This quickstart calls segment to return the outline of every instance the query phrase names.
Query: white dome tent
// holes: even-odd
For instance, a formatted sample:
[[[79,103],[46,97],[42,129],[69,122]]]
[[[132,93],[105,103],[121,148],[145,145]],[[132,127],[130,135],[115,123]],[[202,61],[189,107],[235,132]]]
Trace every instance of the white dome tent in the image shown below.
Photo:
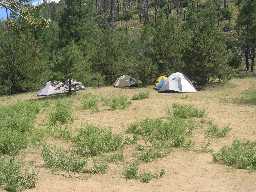
[[[189,79],[183,74],[179,72],[177,72],[172,74],[167,78],[164,83],[159,90],[159,92],[183,92],[188,93],[197,92],[197,91]]]

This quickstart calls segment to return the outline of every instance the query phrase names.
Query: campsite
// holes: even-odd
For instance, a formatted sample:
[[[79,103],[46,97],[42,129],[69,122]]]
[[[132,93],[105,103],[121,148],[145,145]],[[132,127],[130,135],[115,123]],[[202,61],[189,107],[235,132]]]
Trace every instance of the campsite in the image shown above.
[[[34,125],[29,131],[27,147],[22,149],[17,156],[24,166],[32,167],[37,175],[35,187],[26,191],[85,191],[142,191],[189,191],[256,191],[255,183],[256,173],[248,167],[244,169],[235,169],[245,163],[242,159],[227,167],[223,161],[215,161],[213,155],[226,146],[231,146],[235,140],[255,142],[255,105],[243,100],[245,93],[256,90],[254,77],[244,79],[233,79],[225,84],[207,88],[197,93],[159,93],[152,88],[118,89],[113,87],[91,88],[76,93],[69,98],[57,97],[39,100],[35,93],[28,93],[5,97],[0,97],[2,107],[12,106],[18,103],[27,102],[32,104],[39,103],[40,109],[34,120]],[[169,116],[175,105],[190,106],[204,113],[181,120],[190,122],[191,133],[185,138],[192,142],[187,146],[165,147],[147,151],[147,144],[140,139],[135,142],[127,130],[132,124],[149,120],[160,120]],[[83,155],[79,157],[71,152],[76,148],[74,139],[82,128],[90,125],[106,130],[111,129],[113,135],[119,134],[127,142],[119,149],[94,156]],[[130,102],[122,102],[125,108],[102,107],[101,100],[97,101],[98,109],[93,108],[93,101],[98,97],[107,98],[115,98],[126,97]],[[133,162],[138,162],[139,174],[146,173],[144,180],[133,178],[133,172],[131,169],[131,179],[127,179],[123,171]],[[60,101],[66,108],[62,106],[59,120],[63,121],[51,126],[51,115]],[[149,93],[143,100],[132,100],[133,96],[143,92]],[[226,126],[230,129],[226,133],[217,135],[215,131],[211,132],[211,127],[215,127],[221,133]],[[68,117],[67,108],[72,111],[72,120],[67,118],[65,122],[63,117]],[[46,156],[42,150],[47,150],[46,146],[53,151]],[[83,160],[87,162],[81,169],[78,163]],[[188,108],[179,115],[189,114],[190,109]],[[163,176],[156,178],[153,174],[159,174],[162,170]],[[247,159],[247,154],[242,151],[240,155]],[[99,163],[97,169],[93,171],[94,163]],[[83,103],[83,97],[92,102]],[[138,160],[140,154],[144,154],[144,158]],[[9,177],[16,177],[10,173]],[[178,120],[177,123],[184,124]],[[254,159],[251,165],[254,166]],[[65,151],[64,155],[60,151]],[[70,155],[71,159],[67,159]],[[231,156],[228,158],[236,158]]]
[[[256,75],[255,71],[256,43],[256,0],[14,0],[0,0],[0,192],[131,192],[256,192]]]

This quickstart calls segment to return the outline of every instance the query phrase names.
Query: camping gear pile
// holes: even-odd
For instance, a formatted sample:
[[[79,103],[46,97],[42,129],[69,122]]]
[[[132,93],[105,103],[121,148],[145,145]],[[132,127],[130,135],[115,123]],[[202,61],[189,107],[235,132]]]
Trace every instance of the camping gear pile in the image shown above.
[[[37,96],[49,96],[54,95],[61,94],[69,92],[69,80],[67,80],[63,82],[57,81],[51,81],[47,82],[45,86],[40,90],[38,91]],[[84,85],[80,82],[73,80],[71,80],[71,90],[72,92],[76,91],[83,90],[85,89]]]
[[[156,84],[155,89],[159,92],[179,92],[188,93],[197,92],[197,91],[190,80],[183,74],[178,72],[172,74],[167,78],[163,76],[162,76],[157,79],[158,81]]]

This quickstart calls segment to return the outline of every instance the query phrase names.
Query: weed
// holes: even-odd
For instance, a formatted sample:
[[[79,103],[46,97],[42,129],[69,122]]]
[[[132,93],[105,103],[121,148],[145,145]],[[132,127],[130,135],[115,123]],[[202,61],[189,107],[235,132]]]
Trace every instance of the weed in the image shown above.
[[[167,120],[159,119],[147,119],[141,122],[136,123],[131,125],[128,129],[127,132],[142,136],[145,141],[149,142],[155,146],[166,147],[180,147],[185,145],[186,143],[186,136],[190,134],[191,134],[191,130],[193,126],[188,124],[185,120],[178,118],[171,118]]]
[[[43,105],[42,104],[44,103],[36,102],[18,102],[16,105],[3,107],[0,108],[0,132],[1,130],[0,139],[0,154],[16,155],[21,149],[26,148],[27,144],[27,136],[33,127],[33,122],[37,114],[40,110]]]
[[[18,102],[17,104],[13,106],[3,107],[0,108],[0,124],[1,130],[5,129],[18,131],[23,133],[30,130],[33,126],[33,121],[36,116],[36,115],[40,110],[40,103],[32,102]]]
[[[55,138],[61,138],[65,140],[70,140],[72,137],[71,133],[67,126],[55,125],[49,125],[47,128],[48,134]]]
[[[58,170],[62,170],[70,172],[81,172],[85,166],[86,165],[86,161],[73,154],[70,154],[60,148],[52,147],[45,145],[43,148],[42,152],[42,156],[47,167]]]
[[[147,91],[142,91],[138,93],[134,95],[133,94],[132,100],[142,100],[148,98],[149,98],[149,92]]]
[[[173,116],[177,118],[177,117],[180,118],[191,118],[195,117],[197,118],[201,118],[205,116],[205,111],[203,110],[198,109],[193,107],[194,106],[189,105],[173,104],[172,107],[172,111],[171,111]]]
[[[54,125],[58,123],[64,124],[68,122],[73,120],[72,115],[72,111],[70,105],[70,103],[62,100],[58,100],[53,110],[50,114],[49,117],[49,121],[51,125]]]
[[[112,163],[113,162],[117,163],[117,162],[125,160],[124,159],[124,157],[123,153],[116,153],[109,155],[105,158],[107,162]]]
[[[138,139],[137,135],[133,135],[130,137],[131,136],[126,136],[124,139],[124,144],[129,145],[136,144]]]
[[[139,176],[139,172],[138,174],[139,169],[137,163],[132,162],[134,163],[129,164],[125,169],[123,173],[124,177],[127,179],[137,179]]]
[[[256,142],[242,142],[238,140],[235,140],[230,147],[227,146],[222,148],[220,151],[214,154],[213,155],[215,161],[222,162],[228,166],[232,166],[239,169],[251,169],[255,170],[256,168]]]
[[[150,148],[146,150],[142,150],[138,155],[138,160],[140,160],[146,162],[151,162],[155,160],[155,159],[162,158],[168,154],[169,152],[169,150],[156,148]]]
[[[256,105],[256,90],[250,90],[246,91],[241,94],[240,101],[241,103],[248,104]]]
[[[27,144],[27,140],[26,136],[22,133],[17,131],[5,130],[5,129],[1,131],[0,138],[0,154],[12,155],[16,155],[21,149],[26,148]]]
[[[153,179],[157,177],[153,174],[154,173],[149,172],[144,172],[144,173],[140,175],[140,181],[144,183],[148,183]]]
[[[108,167],[107,163],[103,162],[94,162],[94,165],[91,171],[92,174],[105,174],[107,171]]]
[[[218,128],[217,126],[212,123],[210,123],[206,131],[206,135],[209,137],[213,137],[218,138],[224,137],[230,132],[231,128],[227,127],[222,128]]]
[[[105,100],[105,104],[111,108],[111,110],[126,109],[131,103],[128,98],[129,97],[123,96],[115,96],[117,97],[113,97],[110,99]]]
[[[22,170],[21,165],[21,163],[17,161],[12,157],[5,156],[0,158],[0,185],[1,185],[8,191],[19,191],[25,189],[29,189],[35,187],[35,185],[37,178],[37,174],[33,171],[35,170],[31,169]]]
[[[99,97],[95,95],[89,94],[88,94],[84,96],[83,97],[81,101],[81,104],[83,108],[83,109],[90,110],[94,112],[98,112],[99,111],[98,106]]]
[[[29,144],[31,144],[33,146],[40,146],[38,145],[42,144],[43,139],[47,136],[48,136],[47,129],[46,131],[45,127],[39,127],[32,129],[28,138],[27,139]]]
[[[111,130],[107,129],[101,129],[94,126],[88,125],[83,128],[81,128],[78,134],[74,139],[76,149],[77,153],[83,156],[95,156],[102,153],[107,152],[115,151],[120,148],[121,148],[123,144],[123,140],[121,136],[117,135],[113,135]]]
[[[159,178],[163,177],[166,173],[167,172],[163,169],[161,169],[159,174]]]
[[[140,144],[139,143],[136,147],[136,150],[139,151],[144,151],[145,150],[145,146],[144,146]]]

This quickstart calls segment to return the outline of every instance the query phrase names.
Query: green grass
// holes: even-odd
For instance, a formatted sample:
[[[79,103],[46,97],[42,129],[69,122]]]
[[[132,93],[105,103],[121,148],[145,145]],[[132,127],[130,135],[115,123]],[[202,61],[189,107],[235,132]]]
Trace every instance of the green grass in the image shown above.
[[[226,165],[236,167],[234,168],[243,169],[256,170],[256,142],[242,142],[239,140],[235,140],[232,144],[231,146],[226,146],[224,147],[219,151],[213,155],[215,161],[226,164]]]
[[[173,104],[172,106],[172,110],[169,111],[169,113],[175,117],[182,118],[201,118],[205,116],[205,111],[200,109],[198,109],[194,107],[191,105],[185,105],[177,104]]]
[[[142,91],[132,96],[132,100],[142,100],[148,98],[149,98],[149,92],[147,91]]]
[[[138,163],[134,162],[133,162],[129,164],[124,168],[123,175],[126,179],[133,180],[138,180],[143,183],[148,183],[153,179],[158,179],[164,176],[165,174],[165,170],[163,169],[158,173],[152,173],[151,171],[147,171],[140,174],[139,171]]]
[[[0,125],[0,129],[3,130],[1,129],[15,130],[23,133],[30,130],[33,126],[33,121],[40,110],[43,106],[41,104],[43,103],[35,102],[18,102],[16,105],[3,107],[0,108],[0,120],[1,118]]]
[[[144,173],[140,175],[140,181],[144,183],[149,183],[152,179],[156,178],[155,174],[154,174],[151,172],[144,172]]]
[[[246,104],[256,105],[256,90],[248,90],[244,92],[241,94],[240,102]]]
[[[126,96],[115,96],[113,97],[105,100],[105,105],[109,106],[111,110],[122,110],[128,108],[128,107],[131,103],[128,97]]]
[[[126,166],[123,172],[123,176],[127,179],[138,179],[139,175],[139,171],[138,164],[133,162],[133,163],[130,164]]]
[[[12,157],[4,156],[0,158],[0,185],[3,186],[6,191],[20,191],[25,189],[29,189],[35,187],[35,184],[37,180],[37,175],[34,171],[33,169],[27,169],[23,170],[20,162],[19,162]]]
[[[109,129],[101,129],[91,125],[84,126],[86,127],[81,128],[79,132],[75,138],[74,137],[75,148],[78,154],[82,155],[83,156],[95,156],[100,154],[103,153],[115,151],[121,148],[123,144],[123,140],[121,136],[112,134],[112,131]]]
[[[15,130],[14,131],[10,130],[5,130],[5,129],[1,131],[0,138],[0,154],[11,155],[17,155],[20,150],[26,148],[27,146],[27,139],[26,135],[23,135],[26,133],[22,133]]]
[[[108,168],[108,164],[106,162],[100,161],[102,162],[94,162],[94,165],[91,171],[89,171],[93,174],[106,174]]]
[[[128,136],[126,135],[124,139],[124,144],[129,145],[136,144],[138,139],[138,136],[136,135]]]
[[[187,136],[191,134],[193,128],[193,124],[188,124],[185,120],[178,118],[170,118],[166,120],[160,119],[147,119],[143,121],[133,124],[128,128],[127,132],[130,133],[141,136],[146,142],[150,142],[151,144],[155,146],[168,147],[178,147],[185,146],[187,142]]]
[[[218,128],[215,124],[211,123],[210,123],[206,131],[206,134],[208,137],[219,138],[225,137],[231,130],[231,128],[230,127]]]
[[[16,105],[8,106],[0,108],[0,132],[1,130],[0,139],[0,154],[15,155],[22,149],[27,147],[28,141],[28,135],[30,135],[32,130],[34,126],[34,120],[37,114],[39,113],[40,109],[44,107],[43,102],[18,102]]]
[[[50,125],[47,127],[47,131],[48,135],[49,135],[55,138],[60,139],[68,140],[72,139],[72,135],[71,132],[67,126],[55,125]]]
[[[60,100],[58,101],[57,101],[52,111],[49,115],[49,121],[51,125],[54,125],[58,123],[63,124],[70,122],[73,120],[71,107],[71,103],[69,101],[65,100]]]
[[[98,96],[91,94],[86,94],[86,95],[82,97],[81,102],[82,108],[86,110],[90,110],[94,112],[98,112],[99,111],[98,104],[98,103],[100,99]]]
[[[142,161],[147,163],[150,162],[154,161],[156,159],[165,157],[165,156],[171,151],[164,148],[162,148],[162,149],[158,147],[159,148],[152,148],[154,147],[147,149],[141,149],[138,154],[138,160]]]
[[[65,151],[61,148],[54,147],[45,145],[42,150],[42,156],[46,166],[54,170],[61,170],[69,172],[81,172],[85,166],[86,165],[86,161],[83,159],[72,153],[69,153]]]
[[[104,158],[106,161],[106,162],[111,163],[115,163],[124,161],[124,157],[123,152],[118,152],[116,153],[115,153],[108,155]]]

